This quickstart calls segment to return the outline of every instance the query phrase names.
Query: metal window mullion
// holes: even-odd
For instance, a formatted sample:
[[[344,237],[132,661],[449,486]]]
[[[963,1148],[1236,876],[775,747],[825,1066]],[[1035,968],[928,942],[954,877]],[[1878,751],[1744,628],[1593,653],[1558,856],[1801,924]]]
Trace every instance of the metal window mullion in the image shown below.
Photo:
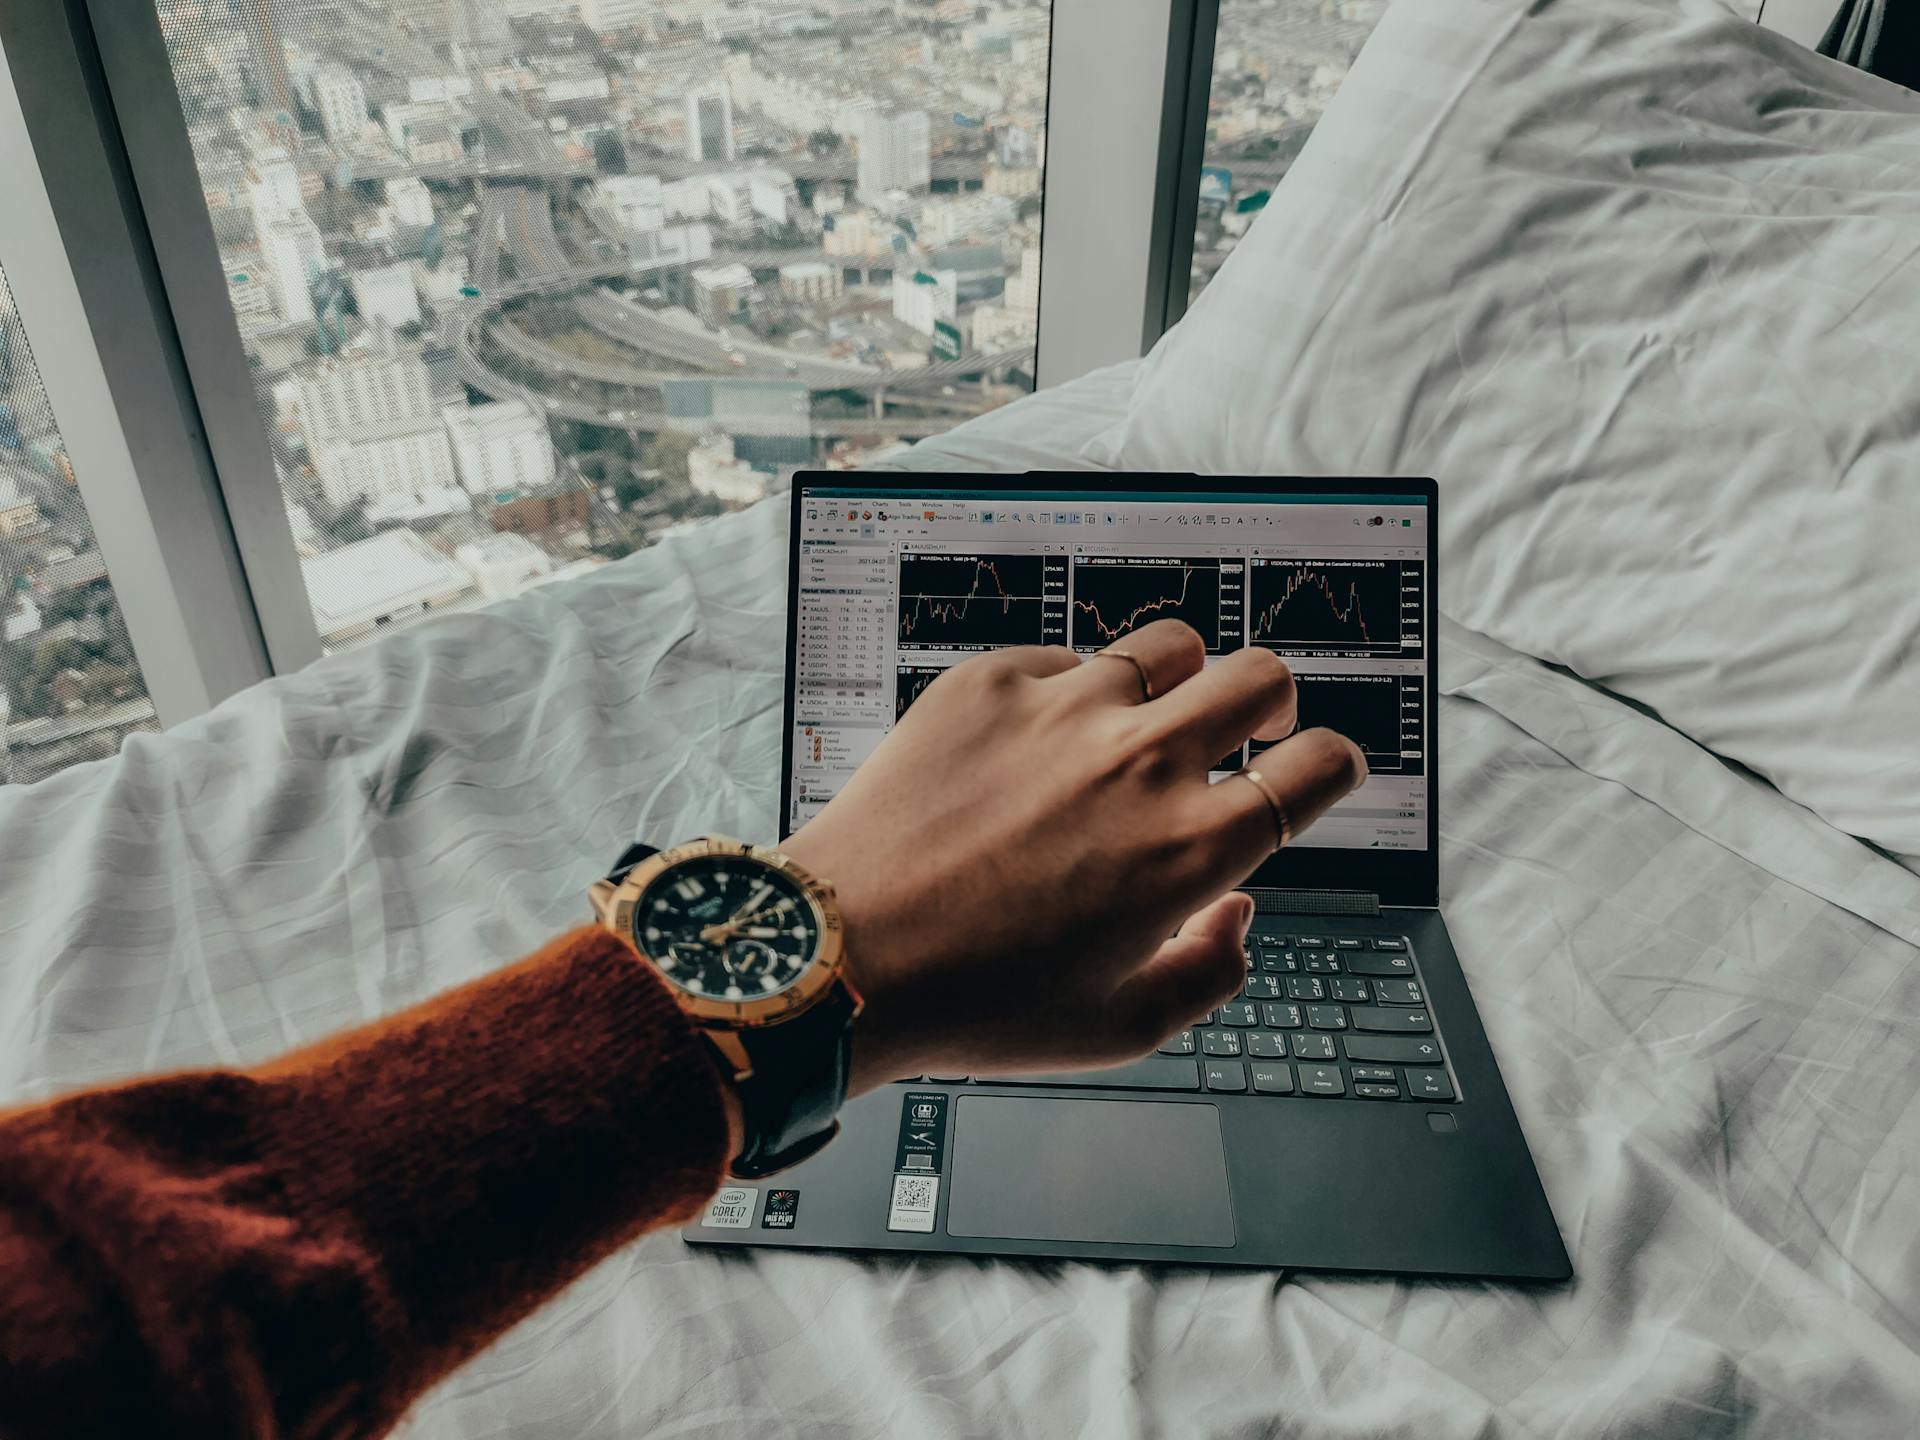
[[[118,127],[161,282],[154,302],[166,306],[267,652],[275,673],[289,673],[321,655],[322,651],[251,370],[226,287],[226,279],[156,6],[149,0],[85,0],[110,108],[127,122]]]
[[[1149,301],[1144,345],[1150,347],[1184,315],[1191,297],[1192,267],[1213,80],[1213,70],[1221,0],[1186,0],[1185,25],[1177,24],[1169,47],[1167,90],[1169,102],[1164,129],[1161,170],[1163,219],[1159,233],[1167,237],[1155,270],[1162,290]]]
[[[1169,142],[1169,125],[1183,126],[1187,105],[1186,45],[1197,0],[1054,0],[1042,247],[1038,381],[1043,387],[1064,382],[1101,366],[1138,356],[1164,314],[1179,146]]]
[[[264,671],[264,656],[250,618],[226,595],[227,614],[209,617],[221,560],[191,535],[190,517],[163,513],[177,489],[157,474],[165,461],[145,455],[139,467],[102,359],[102,345],[136,345],[137,316],[95,331],[35,153],[15,77],[22,48],[17,33],[0,33],[0,194],[7,195],[9,212],[0,229],[0,268],[8,273],[10,288],[157,715],[166,726],[200,713]],[[203,567],[199,584],[190,579],[195,567]]]

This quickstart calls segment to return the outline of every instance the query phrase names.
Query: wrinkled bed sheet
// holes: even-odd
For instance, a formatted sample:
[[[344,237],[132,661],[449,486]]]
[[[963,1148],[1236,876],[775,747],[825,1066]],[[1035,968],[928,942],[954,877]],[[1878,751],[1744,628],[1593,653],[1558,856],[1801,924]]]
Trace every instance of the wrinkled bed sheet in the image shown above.
[[[1455,626],[1442,634],[1443,872],[1451,927],[1579,1274],[1557,1290],[1082,1265],[694,1252],[663,1234],[606,1263],[431,1396],[404,1431],[415,1437],[1419,1436],[1911,1436],[1920,1420],[1920,881],[1637,711]],[[584,918],[583,890],[627,839],[719,829],[771,838],[778,772],[784,508],[777,500],[572,583],[479,613],[441,618],[244,694],[203,719],[33,789],[0,791],[0,1102],[147,1069],[253,1061],[481,973]],[[1022,466],[1057,412],[1052,453],[1070,455],[1127,379],[1112,372],[962,429],[909,462]]]

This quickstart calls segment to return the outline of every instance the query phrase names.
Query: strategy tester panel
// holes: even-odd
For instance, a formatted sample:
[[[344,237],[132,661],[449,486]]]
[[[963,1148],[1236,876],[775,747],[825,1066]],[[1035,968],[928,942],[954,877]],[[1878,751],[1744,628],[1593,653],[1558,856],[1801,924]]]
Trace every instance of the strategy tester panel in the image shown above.
[[[794,780],[789,830],[815,815],[941,672],[974,654],[1011,645],[1055,644],[1089,655],[1155,619],[1181,618],[1205,639],[1209,664],[1245,645],[1267,648],[1286,658],[1298,677],[1302,726],[1328,725],[1352,737],[1366,752],[1372,773],[1365,785],[1315,826],[1303,843],[1321,847],[1424,848],[1427,834],[1426,675],[1431,656],[1426,609],[1427,511],[1403,497],[1373,505],[1341,497],[1118,493],[1108,496],[1030,491],[854,492],[820,484],[801,493]],[[1237,751],[1216,763],[1221,775],[1242,766],[1248,755]]]

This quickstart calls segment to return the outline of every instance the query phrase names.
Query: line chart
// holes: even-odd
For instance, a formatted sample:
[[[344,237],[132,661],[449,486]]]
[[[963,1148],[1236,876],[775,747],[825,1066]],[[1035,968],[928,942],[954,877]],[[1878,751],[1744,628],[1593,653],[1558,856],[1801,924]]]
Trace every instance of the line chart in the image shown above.
[[[1424,775],[1424,679],[1417,674],[1295,673],[1300,729],[1326,726],[1352,739],[1365,754],[1371,774]],[[1250,747],[1255,756],[1271,746],[1255,740]]]
[[[896,682],[896,722],[930,685],[945,671],[941,668],[926,666],[903,667],[898,668]]]
[[[1249,568],[1249,642],[1287,653],[1331,653],[1419,658],[1424,652],[1421,618],[1424,604],[1424,566],[1420,560],[1255,559]]]
[[[985,649],[1045,642],[1047,598],[1044,556],[1038,555],[920,555],[901,556],[898,625],[898,645],[911,649]]]
[[[1170,618],[1183,620],[1201,634],[1209,653],[1220,653],[1229,625],[1223,623],[1223,578],[1221,561],[1216,558],[1079,556],[1074,564],[1071,609],[1072,647],[1082,650],[1097,650],[1154,621]],[[1230,587],[1237,612],[1240,580],[1236,571]]]

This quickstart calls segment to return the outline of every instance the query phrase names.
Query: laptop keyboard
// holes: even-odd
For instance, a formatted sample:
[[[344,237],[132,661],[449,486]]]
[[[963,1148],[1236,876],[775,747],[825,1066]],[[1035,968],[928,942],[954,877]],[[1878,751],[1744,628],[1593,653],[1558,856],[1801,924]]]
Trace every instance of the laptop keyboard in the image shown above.
[[[1279,931],[1257,919],[1246,945],[1248,975],[1241,995],[1168,1040],[1156,1054],[1122,1067],[1084,1073],[922,1077],[932,1082],[1054,1086],[1064,1088],[1197,1091],[1267,1097],[1311,1097],[1371,1101],[1454,1102],[1457,1092],[1411,947],[1404,937],[1352,937],[1324,931]]]

